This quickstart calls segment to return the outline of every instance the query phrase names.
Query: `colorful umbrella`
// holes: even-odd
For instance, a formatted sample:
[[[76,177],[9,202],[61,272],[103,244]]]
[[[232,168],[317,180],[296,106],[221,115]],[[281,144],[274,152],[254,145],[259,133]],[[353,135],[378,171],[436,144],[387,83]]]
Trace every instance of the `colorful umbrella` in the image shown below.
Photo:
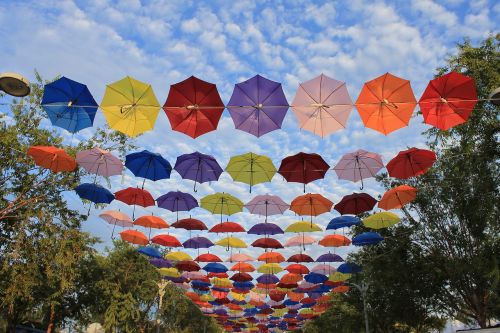
[[[121,175],[123,168],[123,164],[121,160],[112,154],[108,151],[96,147],[88,150],[81,151],[76,154],[76,162],[83,168],[88,172],[93,174],[100,175],[105,177],[109,177],[115,175]]]
[[[379,234],[375,232],[364,232],[352,238],[352,244],[356,246],[360,246],[376,244],[384,240],[384,238]]]
[[[258,195],[248,202],[245,206],[249,211],[250,213],[265,216],[267,222],[267,217],[273,215],[283,214],[289,207],[289,205],[277,196],[271,195]]]
[[[297,214],[302,216],[307,215],[311,216],[311,224],[312,222],[312,216],[317,216],[321,214],[329,212],[333,206],[333,202],[319,194],[313,194],[309,193],[297,197],[291,202],[290,209]]]
[[[208,248],[214,245],[208,238],[204,237],[194,237],[189,239],[182,243],[183,247],[186,248],[200,249],[201,248]]]
[[[433,165],[436,160],[436,155],[433,151],[416,148],[411,148],[407,150],[399,152],[397,156],[390,160],[387,166],[389,176],[402,179],[406,179],[423,174]]]
[[[238,253],[234,254],[231,254],[226,261],[231,262],[244,262],[252,261],[256,260],[252,257],[246,254],[242,253]]]
[[[171,227],[184,229],[189,231],[194,230],[207,230],[207,226],[201,221],[197,219],[191,218],[185,218],[187,219],[182,219],[175,222],[171,225]]]
[[[280,83],[269,80],[259,75],[257,75],[246,81],[236,84],[229,102],[228,108],[236,128],[244,131],[258,137],[280,128],[289,106]]]
[[[222,260],[216,255],[209,253],[204,253],[206,254],[202,254],[195,258],[194,260],[198,262],[222,262]]]
[[[304,262],[314,262],[314,261],[309,255],[300,253],[302,254],[297,254],[293,255],[287,259],[287,262],[293,262],[297,263]]]
[[[270,235],[283,234],[284,232],[278,225],[271,223],[259,223],[254,225],[249,229],[247,233],[249,234],[262,235]]]
[[[134,205],[133,212],[133,219],[135,216],[135,206],[138,205],[144,207],[154,206],[155,202],[153,198],[150,193],[146,190],[132,187],[127,187],[129,188],[115,192],[115,199],[123,202],[129,205]]]
[[[331,220],[327,226],[326,230],[345,228],[343,227],[348,227],[361,224],[361,220],[357,217],[353,216],[340,216]]]
[[[399,216],[391,212],[381,212],[372,215],[368,217],[363,220],[363,224],[367,227],[374,229],[378,229],[385,228],[389,227],[397,223],[401,220]]]
[[[349,274],[358,273],[362,271],[362,269],[359,265],[352,263],[343,263],[338,267],[337,271],[345,274]]]
[[[170,235],[166,234],[155,235],[151,240],[151,242],[160,245],[165,246],[170,248],[177,247],[182,247],[182,245],[175,236]],[[187,260],[191,260],[193,259],[189,259]],[[171,258],[166,258],[169,259]]]
[[[310,271],[307,266],[300,264],[290,264],[284,269],[286,270],[290,273],[299,274],[308,274]]]
[[[254,185],[266,182],[270,182],[277,171],[272,161],[269,157],[262,155],[258,155],[251,152],[242,155],[232,156],[225,170],[228,172],[234,181],[245,183],[250,185],[250,192],[251,194],[252,186]]]
[[[282,254],[279,254],[281,253],[270,251],[272,252],[266,252],[262,254],[258,257],[258,261],[260,261],[268,263],[280,263],[284,261],[285,261],[285,259]]]
[[[161,275],[165,277],[174,277],[172,278],[180,277],[181,275],[181,273],[175,268],[172,267],[168,268],[161,268],[158,270],[160,274]]]
[[[282,271],[284,271],[278,263],[266,263],[262,265],[257,269],[257,272],[264,274],[276,274]]]
[[[176,262],[175,266],[179,271],[190,272],[196,272],[200,270],[202,268],[194,261],[188,260],[190,261],[180,261]]]
[[[232,266],[230,270],[232,271],[245,272],[251,272],[255,271],[255,269],[253,265],[246,263],[242,262],[238,262]]]
[[[225,247],[230,248],[245,248],[247,247],[246,243],[242,240],[238,238],[232,237],[228,237],[221,239],[213,244]]]
[[[134,137],[154,128],[154,125],[159,112],[160,106],[151,86],[128,76],[121,80],[108,85],[107,86],[100,106],[110,127],[129,136]]]
[[[74,81],[63,76],[51,83],[44,86],[44,91],[41,104],[53,125],[67,130],[73,134],[85,128],[92,127],[95,116],[98,106],[86,85]]]
[[[318,179],[323,179],[329,168],[329,166],[319,154],[310,154],[301,152],[295,155],[286,157],[282,161],[278,172],[289,182],[296,182],[304,184],[304,193],[305,191],[305,185],[308,183]]]
[[[271,238],[259,238],[252,243],[251,246],[256,247],[267,249],[270,249],[268,248],[274,249],[283,248],[283,246],[278,240]]]
[[[340,235],[326,235],[319,241],[319,245],[321,245],[325,247],[336,247],[347,246],[351,244],[351,240],[344,236]]]
[[[233,222],[222,222],[215,225],[207,232],[216,233],[232,233],[237,232],[235,233],[242,232],[246,232],[246,231],[240,224]]]
[[[142,245],[147,245],[149,242],[145,235],[141,232],[134,230],[126,230],[119,233],[122,240],[133,244]]]
[[[309,131],[319,136],[324,137],[336,131],[345,127],[352,108],[352,102],[344,82],[338,81],[322,74],[312,79],[300,84],[292,104],[292,109],[298,120],[301,128]]]
[[[362,120],[366,127],[371,128],[386,135],[400,128],[407,126],[416,105],[416,100],[409,81],[395,76],[387,72],[386,74],[365,83],[355,104]]]
[[[50,170],[54,172],[73,171],[76,167],[76,162],[74,158],[69,155],[62,149],[56,147],[50,146],[31,146],[26,153],[34,159],[36,165],[37,165]]]
[[[417,189],[411,186],[405,185],[400,185],[385,192],[378,204],[378,207],[387,210],[402,208],[403,206],[412,201],[416,198],[417,193]]]
[[[242,272],[240,272],[235,274],[229,279],[236,282],[240,282],[251,281],[253,280],[253,277],[249,274]]]
[[[366,193],[352,193],[354,194],[344,196],[340,202],[335,205],[334,209],[338,211],[341,215],[348,214],[357,215],[373,209],[373,208],[377,202],[373,197]]]
[[[258,283],[267,284],[274,284],[279,282],[280,280],[278,277],[272,274],[263,274],[256,279]]]
[[[170,252],[165,255],[165,259],[172,261],[182,261],[193,260],[191,256],[188,254],[184,252],[180,251],[176,251],[174,252]]]
[[[161,218],[156,216],[150,215],[145,215],[147,216],[142,216],[135,220],[133,224],[141,226],[146,228],[150,228],[150,232],[149,237],[150,239],[151,229],[153,228],[158,229],[162,229],[167,228],[170,226]]]
[[[211,195],[208,195],[201,199],[201,207],[215,214],[221,214],[221,222],[222,220],[222,215],[231,215],[243,211],[243,203],[237,198],[229,194],[225,193],[216,193]]]
[[[198,207],[198,202],[191,194],[178,191],[171,191],[161,196],[156,199],[158,207],[166,209],[173,212],[176,212],[177,216],[177,222],[178,220],[178,211],[189,211],[197,207]]]
[[[217,181],[223,171],[218,163],[213,156],[204,154],[197,152],[193,152],[195,153],[180,155],[177,159],[174,168],[181,176],[184,179],[189,179],[194,181],[194,191],[197,192],[196,188],[196,184],[211,181]]]
[[[335,272],[336,270],[333,266],[325,264],[317,264],[319,265],[315,265],[311,270],[311,272],[319,273],[320,274],[329,275]]]
[[[163,158],[160,154],[150,152],[146,150],[139,152],[133,153],[126,155],[126,159],[125,166],[137,177],[141,177],[145,179],[149,179],[153,181],[170,178],[172,168],[169,162]],[[143,186],[144,188],[144,181]]]
[[[348,181],[356,182],[361,181],[361,189],[363,189],[363,179],[374,177],[384,166],[380,155],[360,149],[354,152],[350,153],[344,155],[333,169],[336,173],[339,179],[350,180]]]
[[[474,79],[456,72],[451,72],[430,81],[419,101],[419,106],[424,118],[424,122],[445,131],[467,121],[475,106],[478,99]]]
[[[220,263],[209,263],[203,267],[203,271],[204,270],[208,272],[221,273],[227,272],[228,270],[226,266]],[[219,280],[220,282],[220,279]]]
[[[331,262],[342,262],[344,261],[343,258],[336,254],[328,253],[327,253],[320,255],[316,260],[316,262],[324,262],[322,263]]]
[[[137,251],[138,252],[149,257],[154,258],[162,258],[162,256],[161,254],[156,248],[148,246],[142,246],[138,248]]]
[[[219,121],[224,110],[224,105],[220,97],[216,85],[199,79],[194,75],[185,80],[170,86],[170,90],[166,101],[163,108],[170,122],[172,129],[185,134],[193,138],[195,138],[216,129]]]
[[[110,191],[103,187],[99,185],[91,183],[86,183],[78,185],[75,189],[76,193],[83,199],[88,200],[94,203],[103,203],[110,204],[114,199],[114,195]]]
[[[291,232],[295,233],[306,232],[314,232],[323,231],[321,227],[316,224],[303,221],[299,221],[291,224],[285,229],[285,232]]]
[[[113,228],[111,238],[113,239],[114,232],[116,225],[123,227],[133,227],[133,222],[128,215],[118,211],[108,210],[103,212],[98,216],[108,223],[113,225]]]
[[[300,246],[305,247],[305,245],[310,245],[315,243],[316,239],[310,236],[308,236],[303,233],[302,235],[298,235],[293,237],[291,237],[286,241],[284,245],[285,247],[289,247]]]

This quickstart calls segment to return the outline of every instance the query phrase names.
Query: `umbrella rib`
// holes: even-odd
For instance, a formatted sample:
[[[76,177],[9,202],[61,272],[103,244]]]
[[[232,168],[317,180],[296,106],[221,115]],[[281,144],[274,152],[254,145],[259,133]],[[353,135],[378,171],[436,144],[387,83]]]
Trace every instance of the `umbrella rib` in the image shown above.
[[[111,85],[107,85],[107,88],[114,91],[116,93],[117,93],[122,96],[128,101],[130,102],[130,98],[128,97],[119,90],[115,88]],[[104,105],[104,107],[111,106],[115,106],[113,105]],[[101,103],[101,108],[102,106],[102,101]]]

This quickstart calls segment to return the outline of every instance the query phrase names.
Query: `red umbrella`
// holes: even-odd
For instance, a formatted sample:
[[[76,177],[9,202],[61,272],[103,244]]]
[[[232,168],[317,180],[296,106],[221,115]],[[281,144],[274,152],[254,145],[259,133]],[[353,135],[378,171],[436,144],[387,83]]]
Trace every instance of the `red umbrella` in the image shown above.
[[[231,280],[237,282],[241,282],[252,281],[253,279],[253,278],[250,274],[242,272],[241,272],[233,275],[230,279]]]
[[[233,222],[222,222],[217,224],[209,230],[209,232],[214,233],[225,233],[242,232],[246,232],[246,231],[240,224]]]
[[[207,274],[208,278],[218,277],[216,278],[228,278],[228,274],[224,272],[225,273],[220,273],[210,272]]]
[[[168,96],[163,108],[169,120],[173,130],[181,132],[194,138],[216,129],[221,116],[224,110],[224,105],[217,90],[216,85],[199,79],[193,76],[187,79],[171,86]]]
[[[210,253],[205,253],[207,254],[202,254],[195,258],[194,260],[198,262],[222,262],[222,261],[219,257],[215,255]]]
[[[303,262],[314,262],[313,257],[312,259],[309,255],[303,254],[297,254],[293,255],[287,259],[287,262],[294,262],[298,263]]]
[[[401,152],[388,163],[386,167],[390,176],[393,177],[403,179],[407,179],[414,176],[422,175],[433,165],[436,160],[436,155],[433,151],[416,148],[411,148]]]
[[[145,235],[141,232],[134,230],[127,230],[120,232],[120,235],[121,239],[125,241],[133,244],[142,245],[147,245],[149,242]]]
[[[177,221],[172,224],[171,223],[171,227],[177,228],[181,228],[187,230],[206,230],[208,229],[206,225],[201,221],[197,219],[191,218],[185,218],[187,219],[182,219]]]
[[[199,265],[194,261],[188,260],[184,260],[186,261],[178,261],[175,265],[176,268],[181,271],[185,271],[189,272],[194,271],[198,271],[201,269]]]
[[[182,247],[182,245],[178,240],[176,237],[166,234],[163,234],[155,236],[151,239],[152,242],[156,244],[161,245],[168,247]]]
[[[473,110],[478,99],[474,79],[456,72],[452,72],[430,81],[427,87],[419,101],[419,105],[423,115],[425,123],[432,125],[442,130],[447,130],[450,128],[466,122]]]
[[[291,273],[300,274],[307,274],[311,271],[305,265],[299,264],[290,264],[284,269]]]
[[[269,294],[270,297],[273,301],[278,302],[283,301],[286,295],[286,292],[280,290],[274,289],[276,290],[271,290]]]
[[[334,209],[338,211],[342,215],[346,214],[350,214],[355,215],[360,214],[364,212],[372,210],[377,202],[378,201],[368,194],[364,193],[352,193],[354,194],[344,196],[340,202],[334,206]]]
[[[134,205],[133,214],[133,219],[135,212],[135,204],[144,207],[155,206],[155,201],[150,193],[146,190],[132,187],[128,187],[128,188],[115,192],[115,199],[123,202],[129,205]]]
[[[267,263],[280,263],[284,261],[285,261],[285,259],[282,254],[281,254],[277,252],[271,252],[273,251],[269,252],[266,252],[260,255],[257,259],[259,261],[261,261]]]
[[[296,182],[304,184],[304,193],[305,191],[305,184],[318,179],[323,179],[329,168],[329,166],[319,154],[310,154],[301,152],[295,155],[286,157],[282,161],[278,171],[288,182]]]
[[[264,248],[266,249],[270,248],[274,249],[283,248],[283,246],[278,240],[271,238],[259,238],[252,243],[251,246],[256,247]]]

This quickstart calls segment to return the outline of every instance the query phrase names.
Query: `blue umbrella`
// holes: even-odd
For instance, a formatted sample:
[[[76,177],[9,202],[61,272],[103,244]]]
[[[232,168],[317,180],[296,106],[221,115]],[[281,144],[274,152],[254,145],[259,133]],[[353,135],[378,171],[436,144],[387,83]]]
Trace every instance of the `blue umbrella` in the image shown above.
[[[344,227],[348,227],[361,224],[361,220],[357,217],[353,216],[340,216],[331,220],[327,226],[326,230],[335,229],[339,229]]]
[[[214,273],[224,273],[228,271],[227,267],[222,264],[218,263],[209,263],[203,267],[203,270]]]
[[[376,232],[365,232],[356,236],[352,239],[352,244],[358,246],[371,245],[376,244],[384,240],[384,239],[381,235]]]
[[[137,249],[138,252],[145,255],[149,257],[156,258],[162,258],[162,256],[161,254],[156,248],[148,246],[142,246]]]
[[[194,187],[194,191],[197,192],[196,188],[196,184],[211,181],[217,181],[223,171],[218,163],[213,156],[204,154],[197,152],[193,152],[195,153],[180,155],[177,159],[174,168],[181,176],[184,179],[189,179],[195,181]]]
[[[358,273],[362,271],[362,267],[356,264],[352,263],[342,263],[337,269],[337,271],[341,273],[348,274]]]
[[[291,299],[287,299],[282,303],[287,306],[291,306],[299,304],[300,303],[296,301],[292,301]]]
[[[105,203],[109,204],[113,201],[115,197],[110,191],[103,187],[99,185],[91,183],[85,183],[78,185],[75,189],[76,193],[80,196],[80,198],[88,200],[96,204],[99,203]],[[89,211],[90,213],[90,206]]]
[[[248,290],[252,289],[255,285],[252,282],[248,281],[244,281],[246,282],[235,282],[234,281],[233,286],[238,289],[244,290],[248,289]]]
[[[284,232],[278,225],[271,223],[266,223],[268,222],[264,223],[259,223],[254,225],[249,229],[247,233],[249,234],[264,235],[269,235],[284,234]]]
[[[326,253],[319,256],[316,260],[316,262],[340,262],[345,261],[339,255],[330,253]]]
[[[85,128],[92,127],[98,105],[92,96],[86,85],[77,82],[62,76],[61,78],[49,84],[45,85],[44,92],[41,104],[48,116],[52,124],[67,130],[72,133],[77,132]]]
[[[153,181],[170,178],[172,168],[169,162],[163,158],[160,154],[150,152],[146,150],[142,150],[144,151],[128,154],[126,157],[125,165],[135,176],[144,178],[144,180],[149,179]],[[144,181],[143,186],[144,188]]]
[[[316,284],[321,283],[322,283],[328,280],[328,277],[322,274],[312,272],[304,276],[304,278],[307,282]]]
[[[193,237],[183,242],[183,247],[186,248],[192,248],[197,249],[204,248],[208,248],[215,245],[210,240],[204,237]]]
[[[196,199],[190,194],[179,191],[171,191],[161,196],[156,199],[158,207],[166,209],[173,212],[177,212],[177,221],[178,219],[178,211],[189,211],[194,208],[198,207],[198,203]]]

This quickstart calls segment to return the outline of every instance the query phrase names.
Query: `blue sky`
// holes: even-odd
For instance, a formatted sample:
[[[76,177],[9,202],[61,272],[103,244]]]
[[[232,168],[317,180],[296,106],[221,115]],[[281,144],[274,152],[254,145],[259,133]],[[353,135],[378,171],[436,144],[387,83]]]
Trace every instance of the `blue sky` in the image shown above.
[[[19,1],[0,1],[0,72],[15,71],[32,78],[35,67],[46,79],[62,75],[87,84],[97,101],[101,100],[106,84],[120,79],[126,75],[151,83],[160,102],[164,103],[170,85],[192,75],[217,84],[224,102],[228,101],[234,84],[258,74],[282,83],[289,102],[293,99],[298,84],[322,73],[347,83],[351,99],[356,99],[363,83],[387,72],[410,80],[417,99],[434,73],[448,55],[455,53],[455,44],[466,36],[476,41],[499,29],[494,17],[500,17],[500,3],[482,0],[348,1],[245,1],[95,0],[84,1],[58,0]],[[354,108],[345,129],[323,139],[300,129],[291,109],[285,118],[283,129],[263,136],[259,139],[235,129],[226,110],[217,130],[195,140],[171,130],[165,114],[161,110],[155,129],[137,139],[137,145],[160,153],[173,164],[177,155],[198,150],[215,156],[224,168],[230,156],[252,151],[270,156],[278,167],[282,158],[300,151],[320,153],[333,168],[343,154],[360,148],[380,153],[386,163],[399,151],[410,146],[424,147],[424,138],[420,133],[427,128],[419,115],[411,119],[410,126],[386,136],[364,127]],[[200,186],[197,198],[218,191],[230,192],[247,203],[254,195],[268,193],[281,196],[288,202],[302,193],[302,185],[286,183],[277,175],[270,184],[255,186],[252,195],[245,184],[231,182],[229,175],[223,174],[219,182]],[[339,180],[331,170],[324,179],[307,186],[308,192],[320,193],[337,203],[343,196],[359,189],[359,185]],[[183,180],[174,172],[170,180],[145,183],[155,197],[172,190],[192,191],[192,182]],[[96,217],[95,209],[83,228],[108,241],[111,229]],[[142,183],[127,171],[123,179],[113,178],[112,191]],[[230,218],[247,226],[262,220],[245,212]],[[367,180],[364,190],[375,197],[383,192],[374,180]],[[218,220],[200,208],[191,213],[211,225]],[[290,212],[284,216],[270,219],[284,227],[296,219]],[[330,213],[315,219],[323,226],[338,213]],[[115,201],[110,208],[131,212],[130,207]],[[171,222],[175,215],[163,210],[153,210]],[[82,202],[74,195],[67,198],[77,208]],[[74,139],[85,139],[92,130],[84,130]],[[184,233],[174,230],[182,241],[189,237]],[[96,125],[103,125],[104,119],[99,112]],[[314,248],[313,253],[326,252],[322,249]],[[225,256],[224,248],[214,251]],[[139,214],[152,212],[138,208]],[[353,249],[347,248],[339,253],[344,254]],[[249,243],[255,238],[244,236]],[[278,238],[284,242],[288,235]]]

